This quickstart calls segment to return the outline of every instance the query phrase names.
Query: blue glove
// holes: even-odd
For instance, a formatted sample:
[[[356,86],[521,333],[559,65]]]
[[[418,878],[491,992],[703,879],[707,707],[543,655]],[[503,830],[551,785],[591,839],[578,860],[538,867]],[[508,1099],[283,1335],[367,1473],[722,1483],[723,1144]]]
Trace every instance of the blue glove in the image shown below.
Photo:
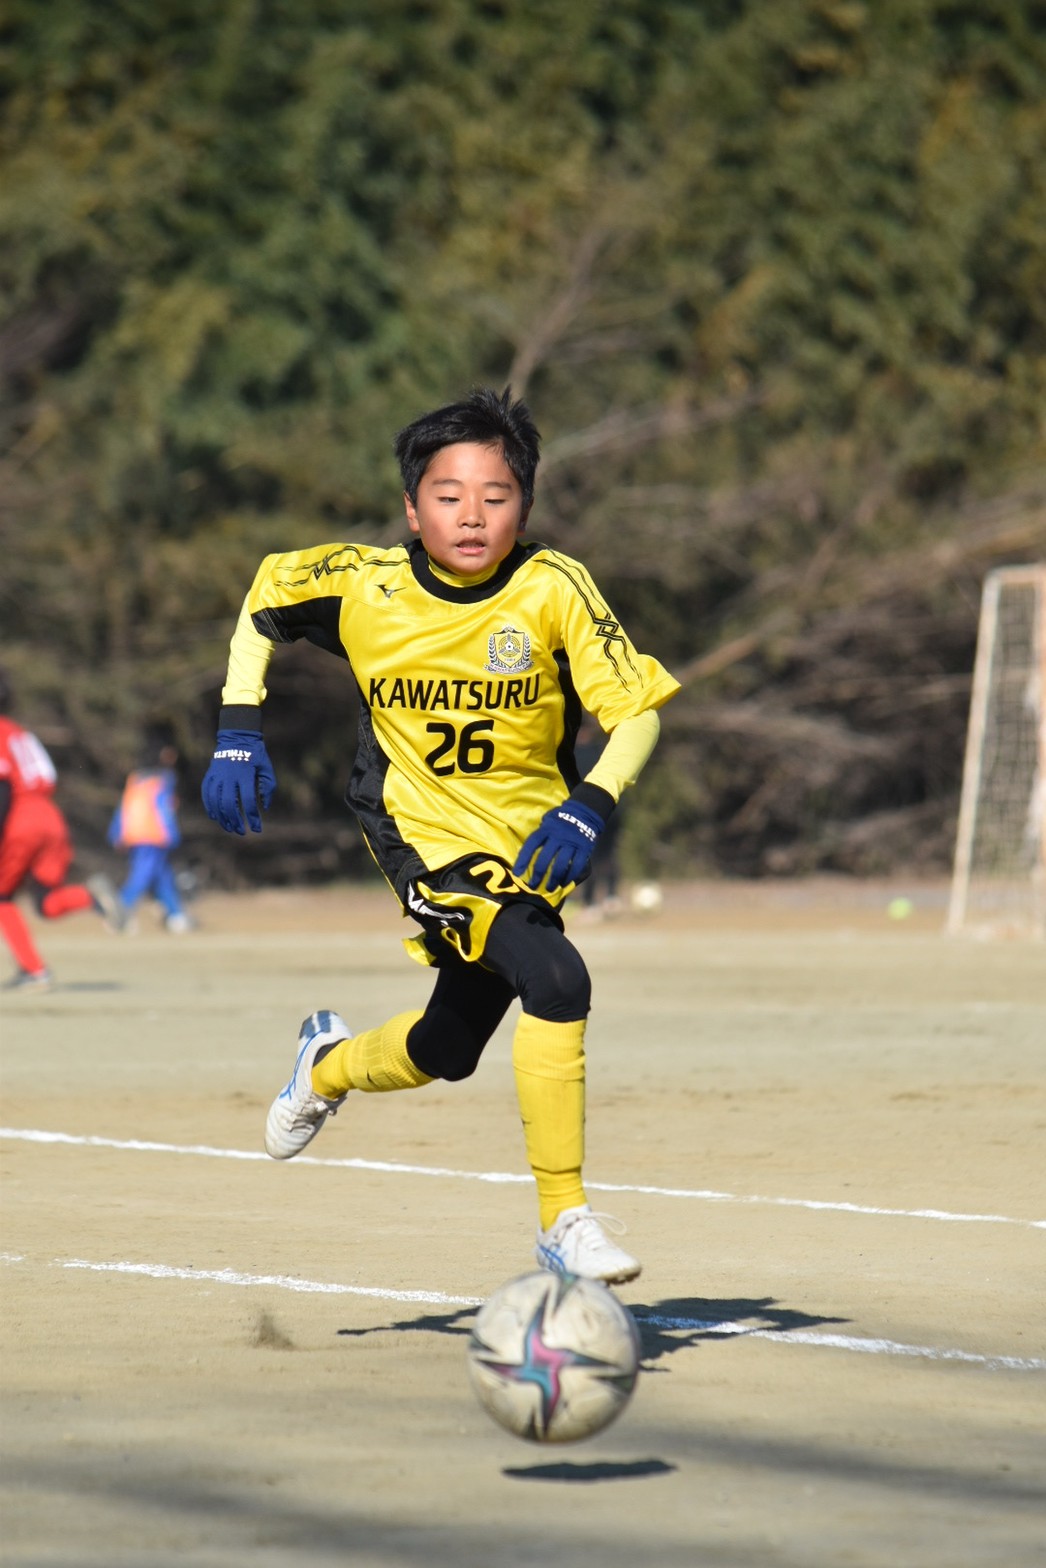
[[[513,873],[535,890],[544,883],[546,891],[555,892],[569,883],[577,883],[586,875],[596,842],[606,823],[596,811],[569,797],[561,806],[546,812],[537,828],[525,841],[513,867]]]
[[[256,834],[263,830],[259,806],[268,809],[276,788],[276,779],[261,732],[244,730],[220,729],[217,734],[215,752],[202,784],[201,795],[207,815],[226,831],[245,835],[244,820]]]

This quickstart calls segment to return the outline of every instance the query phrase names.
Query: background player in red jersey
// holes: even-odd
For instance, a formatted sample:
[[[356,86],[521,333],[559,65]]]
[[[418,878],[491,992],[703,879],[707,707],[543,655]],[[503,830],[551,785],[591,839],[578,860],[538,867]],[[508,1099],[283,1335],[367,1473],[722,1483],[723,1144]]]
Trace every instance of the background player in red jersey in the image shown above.
[[[51,919],[88,909],[102,914],[113,928],[120,929],[124,916],[115,888],[102,874],[77,884],[66,880],[74,855],[67,823],[53,799],[57,774],[51,758],[37,737],[9,717],[13,697],[8,677],[0,671],[0,931],[17,965],[16,973],[3,989],[47,989],[52,978],[13,899],[20,890],[29,892],[41,917]]]

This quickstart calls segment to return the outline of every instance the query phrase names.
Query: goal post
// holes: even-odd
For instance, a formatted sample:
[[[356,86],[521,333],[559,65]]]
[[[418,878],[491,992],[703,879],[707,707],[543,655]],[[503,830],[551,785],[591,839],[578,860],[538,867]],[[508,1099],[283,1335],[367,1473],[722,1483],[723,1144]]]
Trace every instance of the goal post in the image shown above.
[[[1046,564],[996,569],[985,578],[981,604],[947,929],[950,934],[1046,936]]]

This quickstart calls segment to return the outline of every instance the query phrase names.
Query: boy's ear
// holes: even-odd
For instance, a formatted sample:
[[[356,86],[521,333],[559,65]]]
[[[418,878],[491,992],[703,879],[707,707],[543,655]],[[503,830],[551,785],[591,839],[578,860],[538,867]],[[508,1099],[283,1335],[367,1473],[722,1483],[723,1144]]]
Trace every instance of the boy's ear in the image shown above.
[[[404,492],[403,497],[406,515],[410,530],[415,533],[420,533],[420,528],[415,507],[408,494]]]
[[[529,506],[521,511],[520,519],[517,531],[521,536],[525,531],[531,508]]]

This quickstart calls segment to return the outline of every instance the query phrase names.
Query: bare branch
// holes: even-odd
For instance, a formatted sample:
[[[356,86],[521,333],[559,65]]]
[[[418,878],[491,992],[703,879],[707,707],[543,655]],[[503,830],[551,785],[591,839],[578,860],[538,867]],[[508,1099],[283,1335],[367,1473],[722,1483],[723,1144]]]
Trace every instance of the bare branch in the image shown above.
[[[546,470],[580,457],[591,457],[604,452],[632,450],[660,440],[689,434],[733,419],[757,406],[762,401],[762,392],[752,390],[731,398],[725,398],[701,407],[694,407],[687,404],[669,403],[638,409],[623,409],[609,413],[593,425],[549,443],[542,462]]]
[[[591,227],[582,237],[576,250],[567,285],[553,300],[541,320],[534,324],[525,342],[518,347],[510,369],[509,381],[517,395],[524,395],[529,378],[592,297],[594,266],[610,234],[605,225],[598,224]]]

